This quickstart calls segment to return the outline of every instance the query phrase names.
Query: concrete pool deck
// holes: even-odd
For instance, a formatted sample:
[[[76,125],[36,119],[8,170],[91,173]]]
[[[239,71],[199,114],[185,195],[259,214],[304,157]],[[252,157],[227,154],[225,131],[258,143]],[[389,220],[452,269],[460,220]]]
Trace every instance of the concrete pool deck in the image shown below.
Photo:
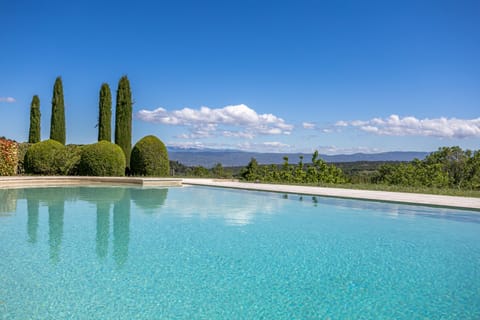
[[[411,204],[415,204],[466,209],[480,210],[480,198],[409,193],[335,188],[269,184],[251,183],[217,179],[161,178],[123,177],[89,177],[67,176],[13,176],[11,177],[0,177],[0,189],[51,186],[105,185],[124,185],[148,187],[176,187],[184,185],[197,185],[237,189],[285,193],[353,199],[362,200],[368,200]]]
[[[480,198],[453,196],[423,194],[396,192],[334,188],[318,187],[287,185],[263,184],[211,179],[183,179],[183,184],[190,185],[197,185],[238,189],[289,193],[316,196],[322,196],[362,200],[368,200],[390,202],[409,204],[415,204],[466,209],[480,210]]]
[[[10,177],[0,177],[0,189],[11,188],[36,187],[49,186],[66,186],[89,185],[124,185],[147,186],[158,186],[165,187],[182,186],[182,179],[172,178],[148,178],[126,177],[108,177],[78,176],[12,176]]]

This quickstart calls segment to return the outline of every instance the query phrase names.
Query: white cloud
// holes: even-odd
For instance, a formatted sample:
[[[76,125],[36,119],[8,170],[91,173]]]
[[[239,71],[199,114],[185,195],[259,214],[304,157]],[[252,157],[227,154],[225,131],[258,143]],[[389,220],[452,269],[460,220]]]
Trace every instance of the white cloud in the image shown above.
[[[140,110],[137,114],[137,118],[143,121],[162,124],[188,126],[192,134],[184,137],[204,138],[213,136],[222,127],[220,134],[227,137],[253,138],[257,135],[269,135],[290,134],[293,129],[293,125],[287,124],[283,119],[271,114],[259,114],[254,110],[243,104],[238,105],[232,105],[221,108],[213,109],[206,107],[202,107],[198,109],[185,108],[178,110],[169,111],[163,108],[158,108],[154,110]],[[229,130],[233,127],[242,129],[240,130]]]
[[[363,131],[379,135],[398,136],[428,136],[444,138],[457,138],[480,137],[480,118],[470,119],[444,118],[446,117],[428,119],[420,119],[410,116],[401,118],[397,115],[392,115],[384,119],[376,118],[366,121],[357,120],[348,122],[346,121],[338,121],[335,126],[348,126],[357,127]]]
[[[335,124],[335,126],[341,127],[345,127],[348,126],[348,122],[341,120],[342,121],[337,121]]]
[[[16,99],[12,97],[0,97],[0,102],[12,103],[16,102]]]
[[[315,124],[310,122],[303,122],[302,124],[303,128],[308,129],[315,129]]]

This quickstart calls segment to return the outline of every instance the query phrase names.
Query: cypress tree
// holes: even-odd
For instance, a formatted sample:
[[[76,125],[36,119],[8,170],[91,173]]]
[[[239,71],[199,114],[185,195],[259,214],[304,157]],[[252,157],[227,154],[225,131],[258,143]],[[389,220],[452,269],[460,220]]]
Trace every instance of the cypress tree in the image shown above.
[[[129,171],[130,166],[131,144],[132,118],[132,100],[129,80],[128,80],[127,76],[123,76],[120,80],[118,86],[116,100],[115,139],[115,143],[121,147],[125,154],[126,160],[127,171]]]
[[[41,116],[40,107],[40,101],[38,96],[34,95],[32,99],[30,113],[30,121],[29,138],[28,142],[31,143],[35,143],[40,142],[41,138],[40,137],[40,120]]]
[[[100,90],[99,99],[99,122],[98,141],[107,140],[105,141],[111,142],[111,123],[112,103],[111,92],[108,83],[103,83]]]
[[[50,139],[55,140],[65,145],[66,139],[65,117],[64,102],[63,91],[63,87],[61,77],[57,77],[54,86],[52,102],[51,127],[50,135]]]

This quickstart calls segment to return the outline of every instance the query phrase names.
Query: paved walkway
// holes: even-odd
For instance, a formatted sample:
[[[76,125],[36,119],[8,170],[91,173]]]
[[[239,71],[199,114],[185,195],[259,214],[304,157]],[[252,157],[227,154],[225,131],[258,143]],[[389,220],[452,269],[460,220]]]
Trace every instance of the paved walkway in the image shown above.
[[[302,186],[250,183],[224,180],[206,179],[183,179],[183,184],[192,185],[199,185],[240,189],[278,192],[285,193],[334,197],[356,199],[395,202],[399,203],[418,204],[434,206],[440,206],[456,208],[480,210],[480,198],[461,197],[453,196],[435,195],[395,192],[333,188]]]
[[[103,185],[107,184],[112,185],[127,185],[150,186],[166,186],[164,187],[178,186],[182,186],[182,180],[177,178],[153,178],[131,177],[109,177],[79,176],[12,176],[8,177],[0,177],[0,188],[15,188],[30,187],[53,186],[87,185]]]

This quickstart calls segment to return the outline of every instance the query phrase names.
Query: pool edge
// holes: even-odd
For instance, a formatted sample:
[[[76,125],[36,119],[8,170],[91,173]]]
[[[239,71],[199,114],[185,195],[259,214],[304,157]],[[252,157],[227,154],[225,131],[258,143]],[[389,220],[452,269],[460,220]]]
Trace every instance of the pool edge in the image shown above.
[[[466,210],[480,211],[480,198],[424,194],[397,192],[381,191],[350,189],[318,187],[303,186],[270,184],[250,183],[227,180],[205,179],[183,179],[183,184],[188,185],[197,185],[259,191],[296,194],[359,200],[383,202],[436,207],[442,207]]]

